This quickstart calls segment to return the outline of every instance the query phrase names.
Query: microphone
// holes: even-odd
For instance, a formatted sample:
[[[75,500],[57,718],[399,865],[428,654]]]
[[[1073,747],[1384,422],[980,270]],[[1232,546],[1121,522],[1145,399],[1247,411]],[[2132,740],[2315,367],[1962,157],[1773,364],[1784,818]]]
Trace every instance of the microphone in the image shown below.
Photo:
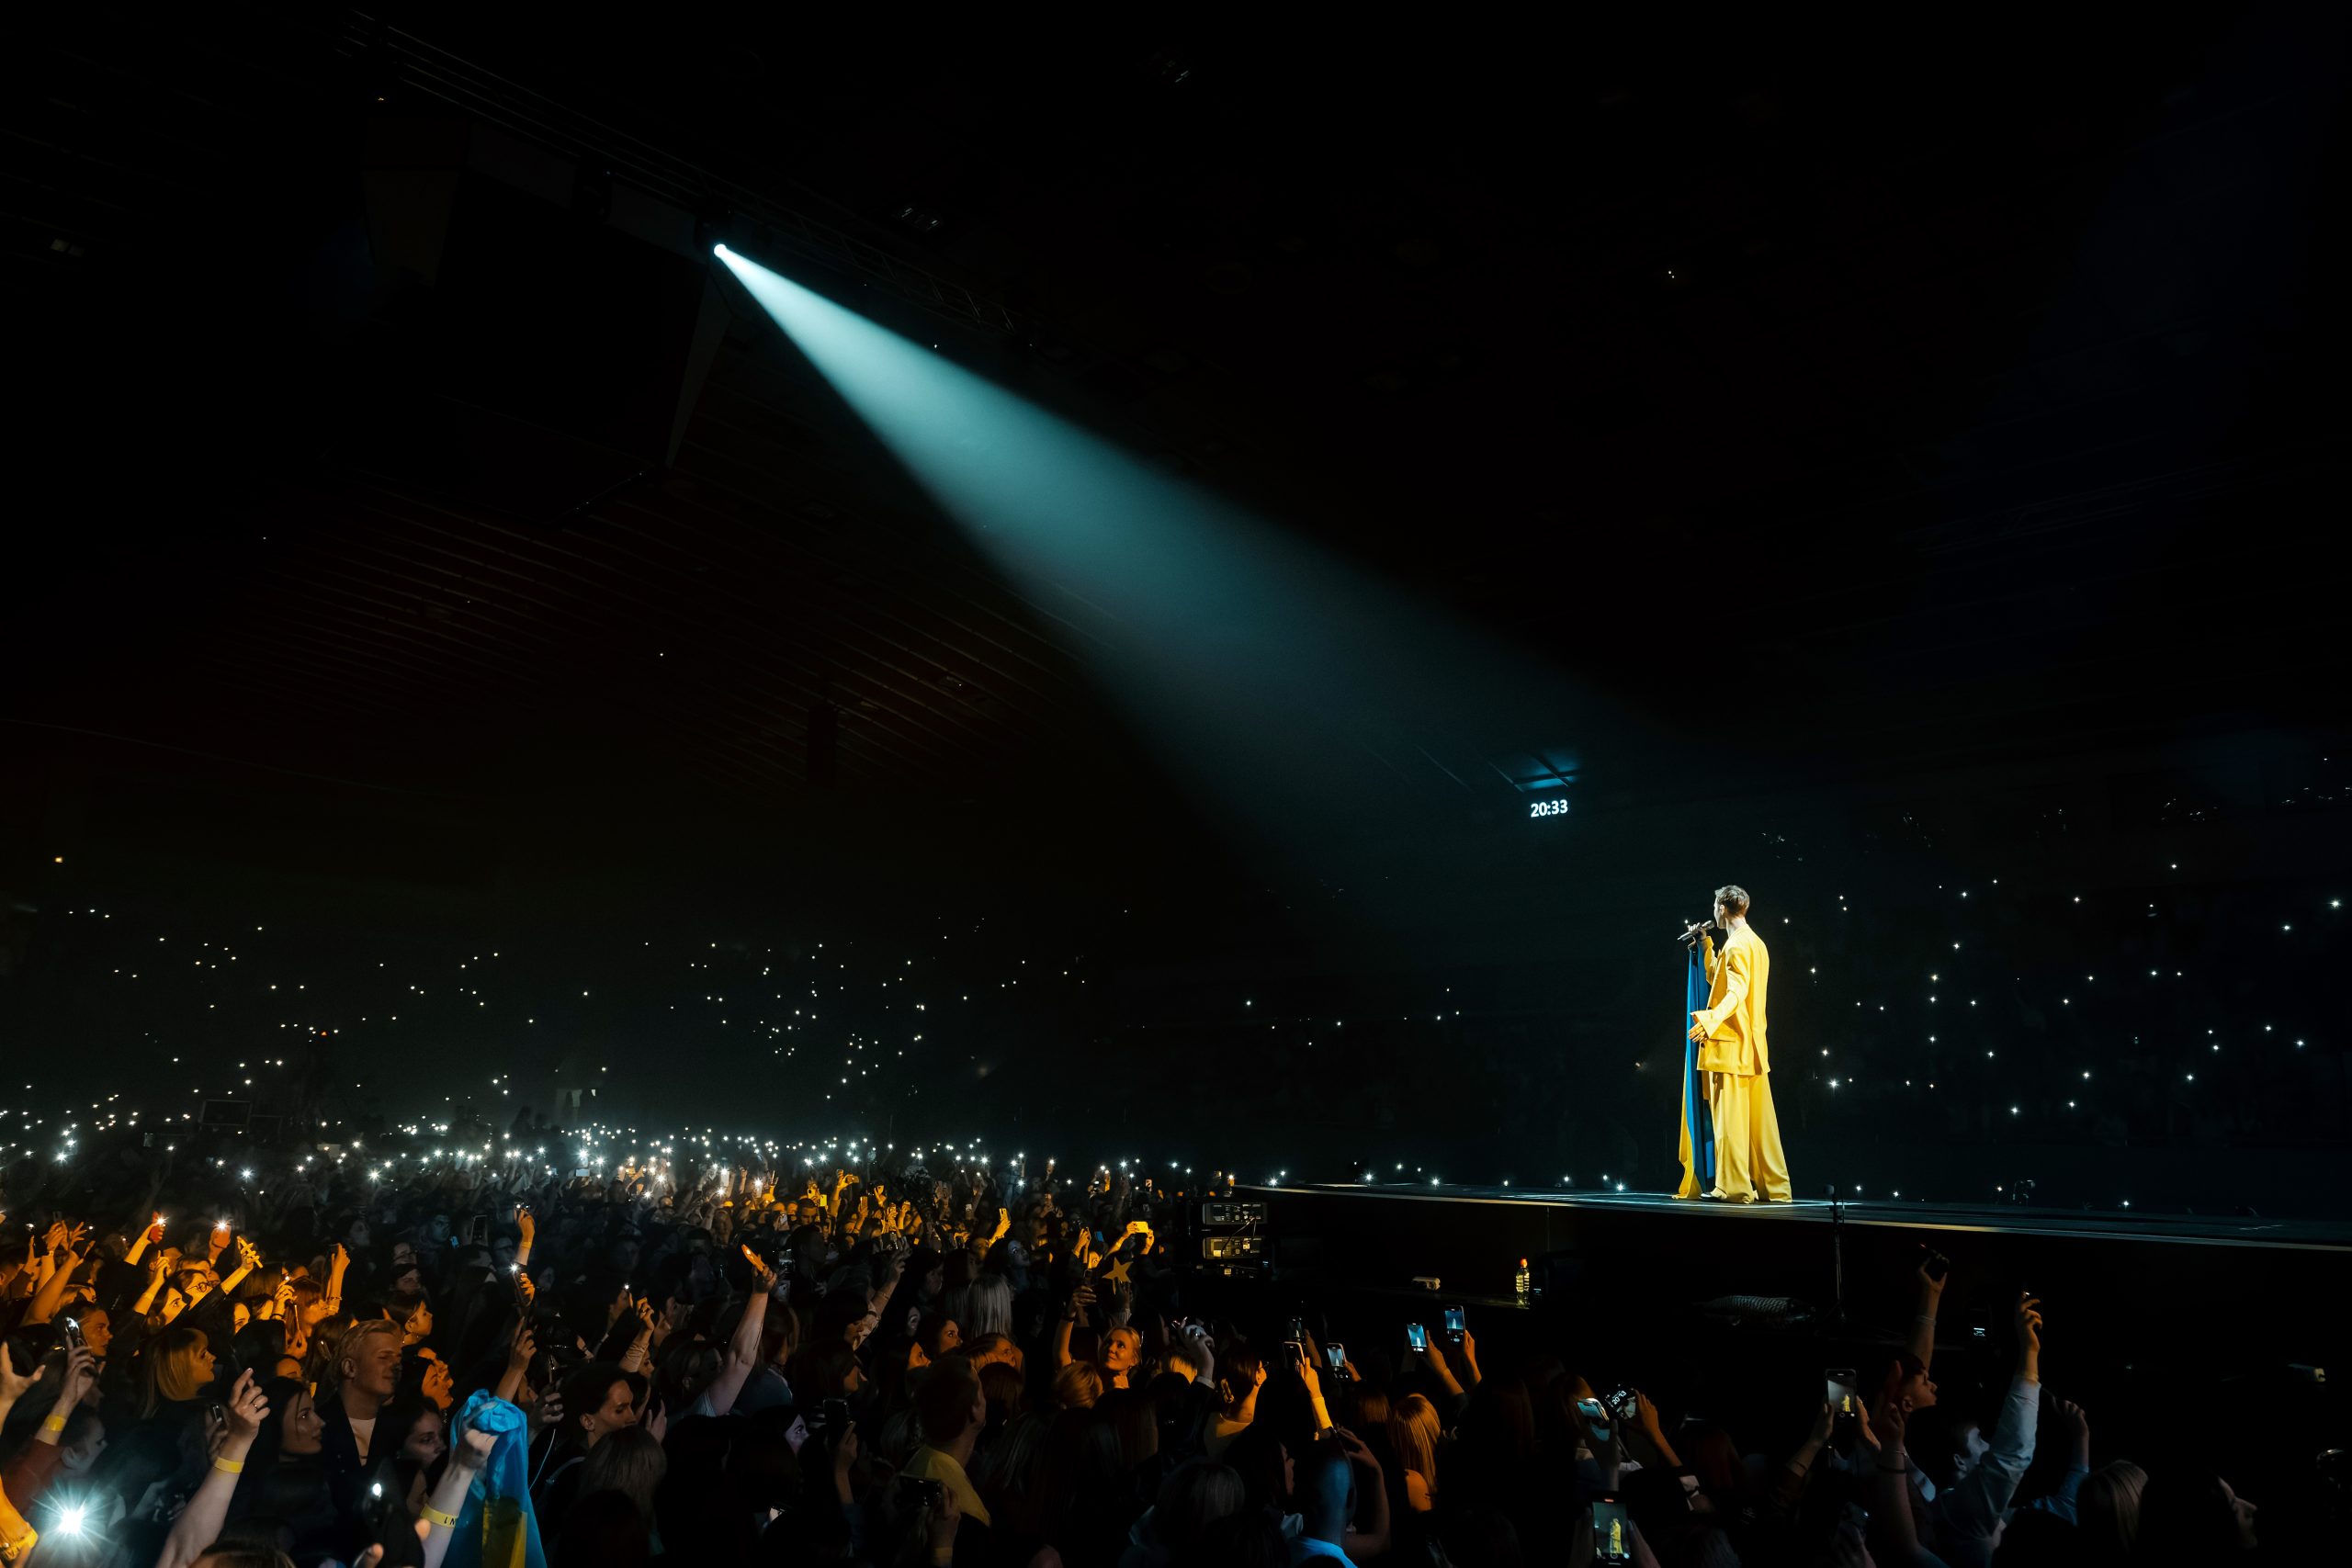
[[[1702,933],[1712,926],[1713,921],[1703,919],[1700,921],[1689,923],[1677,940],[1688,946],[1694,944]]]

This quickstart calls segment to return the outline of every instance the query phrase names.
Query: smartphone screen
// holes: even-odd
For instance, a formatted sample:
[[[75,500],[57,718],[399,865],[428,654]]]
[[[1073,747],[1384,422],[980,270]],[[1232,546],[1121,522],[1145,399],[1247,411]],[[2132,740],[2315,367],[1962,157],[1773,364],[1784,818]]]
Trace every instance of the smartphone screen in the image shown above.
[[[1851,1417],[1859,1413],[1858,1380],[1852,1369],[1832,1369],[1826,1371],[1826,1398],[1835,1417]]]
[[[1419,1324],[1408,1325],[1407,1330],[1408,1345],[1411,1349],[1418,1351],[1426,1351],[1428,1348],[1428,1339],[1426,1328]]]
[[[1614,1498],[1602,1498],[1593,1502],[1593,1562],[1597,1563],[1621,1564],[1633,1562],[1631,1528],[1624,1504]]]
[[[1989,1337],[1989,1309],[1978,1307],[1970,1309],[1968,1318],[1971,1338],[1977,1340],[1986,1340]]]
[[[1443,1309],[1445,1331],[1450,1340],[1460,1343],[1464,1334],[1464,1309],[1460,1305],[1451,1305]]]
[[[1330,1369],[1335,1372],[1342,1370],[1346,1358],[1345,1347],[1338,1342],[1325,1345],[1324,1349],[1327,1361]]]

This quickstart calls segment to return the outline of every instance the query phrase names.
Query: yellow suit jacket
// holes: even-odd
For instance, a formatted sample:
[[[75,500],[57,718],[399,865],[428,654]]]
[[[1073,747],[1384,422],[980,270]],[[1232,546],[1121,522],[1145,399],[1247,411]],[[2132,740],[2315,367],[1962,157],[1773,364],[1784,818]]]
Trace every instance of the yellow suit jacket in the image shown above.
[[[1770,964],[1768,948],[1751,927],[1743,925],[1730,933],[1719,957],[1711,938],[1702,935],[1702,953],[1710,985],[1709,1007],[1693,1015],[1693,1023],[1705,1026],[1696,1066],[1702,1071],[1753,1076],[1770,1073],[1766,1008]]]

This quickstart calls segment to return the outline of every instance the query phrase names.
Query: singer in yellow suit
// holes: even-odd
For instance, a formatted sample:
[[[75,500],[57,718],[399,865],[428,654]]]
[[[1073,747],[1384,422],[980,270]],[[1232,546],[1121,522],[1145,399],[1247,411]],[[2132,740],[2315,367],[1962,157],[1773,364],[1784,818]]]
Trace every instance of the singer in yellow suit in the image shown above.
[[[1715,1186],[1702,1196],[1741,1202],[1791,1201],[1792,1191],[1770,1090],[1766,1008],[1770,968],[1769,950],[1747,921],[1749,896],[1736,885],[1716,890],[1713,923],[1727,933],[1720,954],[1703,931],[1699,933],[1710,991],[1708,1007],[1693,1013],[1688,1038],[1699,1043],[1697,1068],[1704,1077],[1713,1131]]]

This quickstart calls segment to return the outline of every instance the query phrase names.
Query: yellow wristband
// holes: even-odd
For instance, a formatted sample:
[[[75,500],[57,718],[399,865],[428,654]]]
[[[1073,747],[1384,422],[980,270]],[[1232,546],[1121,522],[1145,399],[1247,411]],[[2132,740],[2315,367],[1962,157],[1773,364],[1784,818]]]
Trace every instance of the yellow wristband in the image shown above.
[[[245,1467],[243,1461],[215,1457],[212,1461],[212,1468],[224,1473],[236,1474],[241,1473]]]
[[[457,1518],[456,1514],[440,1511],[426,1504],[420,1508],[421,1517],[433,1525],[447,1529],[453,1529]]]
[[[52,1413],[45,1418],[42,1424],[42,1430],[52,1432],[62,1432],[67,1425],[67,1416],[62,1414]]]

